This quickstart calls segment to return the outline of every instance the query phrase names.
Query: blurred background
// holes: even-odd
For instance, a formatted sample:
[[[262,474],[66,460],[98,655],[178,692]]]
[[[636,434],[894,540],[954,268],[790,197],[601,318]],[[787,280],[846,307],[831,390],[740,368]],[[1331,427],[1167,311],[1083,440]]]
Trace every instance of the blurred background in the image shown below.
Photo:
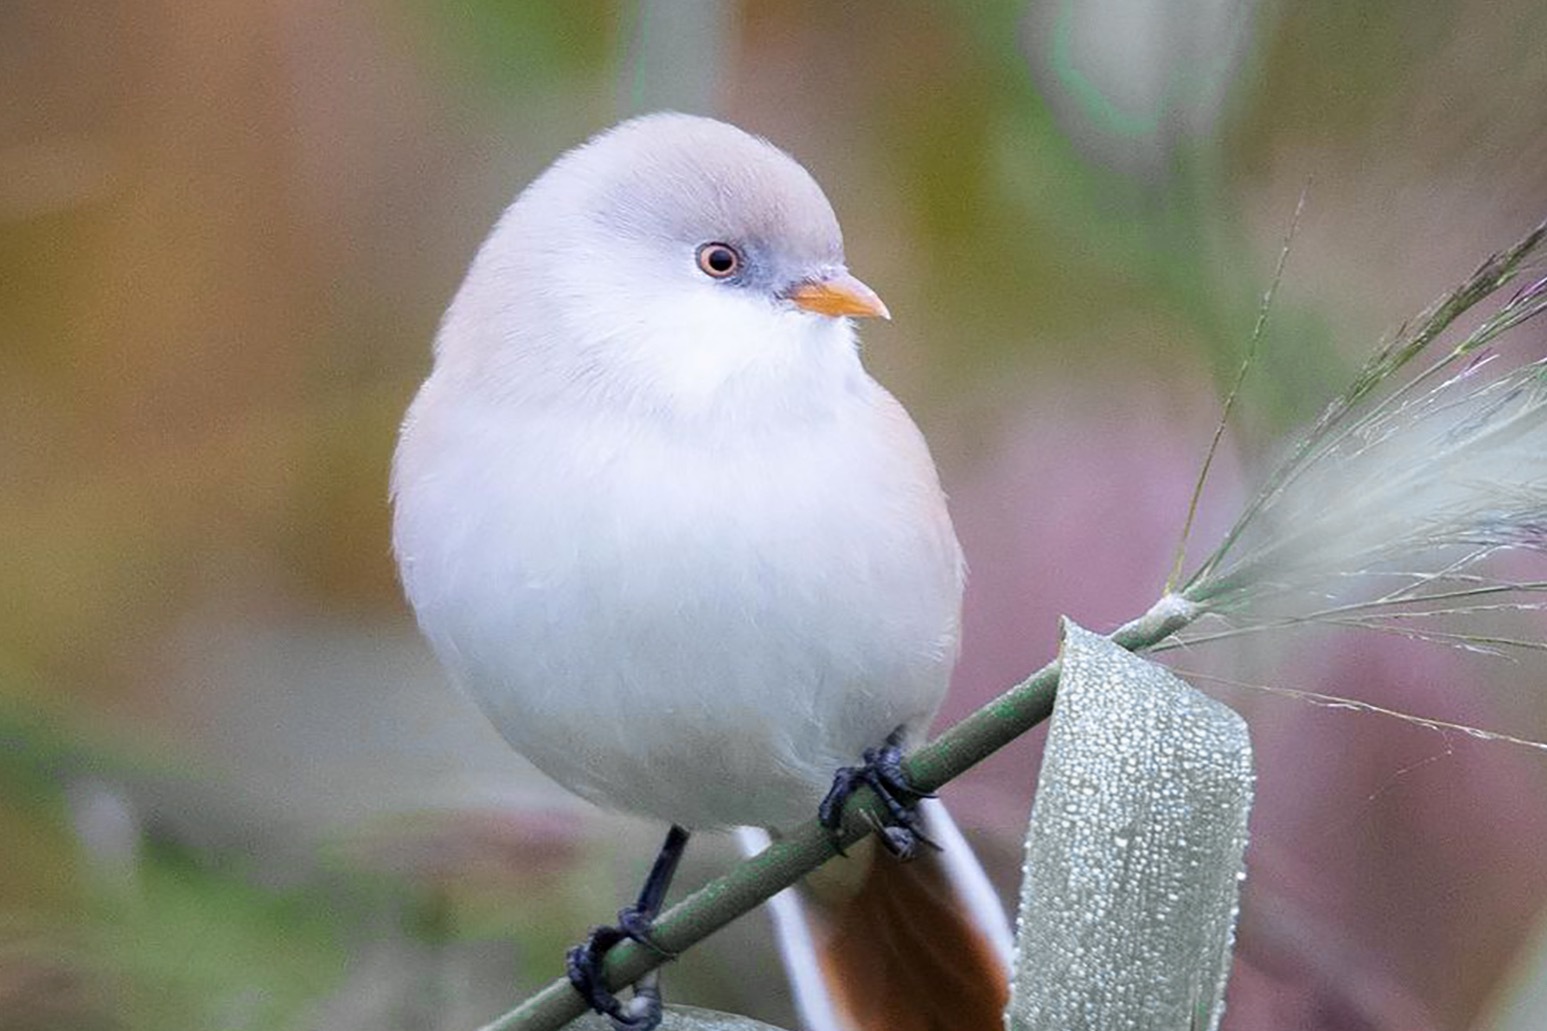
[[[386,478],[398,418],[425,372],[436,322],[482,236],[512,195],[561,151],[628,114],[665,106],[716,114],[770,137],[809,166],[843,218],[851,264],[892,306],[893,323],[864,327],[868,366],[907,404],[931,441],[972,569],[963,658],[945,718],[960,714],[1052,657],[1061,612],[1099,630],[1139,613],[1161,589],[1198,465],[1302,189],[1308,198],[1266,339],[1196,534],[1205,551],[1274,447],[1330,397],[1377,339],[1547,213],[1547,8],[1533,0],[1284,0],[605,2],[10,0],[0,6],[0,974],[0,1029],[452,1029],[476,1027],[561,971],[562,950],[634,892],[661,829],[587,809],[530,771],[446,682],[412,628],[389,559]],[[1249,690],[1210,687],[1251,719],[1261,778],[1227,1029],[1523,1029],[1547,1026],[1547,755]],[[1539,740],[1547,737],[1547,661],[1511,663],[1353,635],[1179,659],[1241,680],[1330,693]],[[668,997],[794,1025],[763,918],[754,916],[692,953],[668,973]],[[1007,893],[1013,891],[1040,745],[1032,739],[989,761],[946,793]],[[725,867],[733,849],[711,835],[691,849],[684,887]],[[1515,346],[1547,353],[1539,326]]]

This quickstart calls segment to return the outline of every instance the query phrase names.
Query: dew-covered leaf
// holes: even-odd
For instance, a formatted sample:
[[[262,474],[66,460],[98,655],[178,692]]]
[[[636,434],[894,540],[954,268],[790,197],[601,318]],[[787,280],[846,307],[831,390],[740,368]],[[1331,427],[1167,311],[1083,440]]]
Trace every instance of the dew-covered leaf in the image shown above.
[[[659,1031],[782,1031],[778,1027],[740,1016],[691,1006],[666,1005]],[[612,1026],[606,1018],[593,1013],[577,1020],[566,1026],[571,1031],[612,1031]]]
[[[1250,745],[1244,721],[1231,709],[1195,690],[1165,670],[1066,620],[1060,681],[1028,836],[1010,1014],[1011,1031],[1191,1031],[1218,1027],[1229,966],[1253,781]]]

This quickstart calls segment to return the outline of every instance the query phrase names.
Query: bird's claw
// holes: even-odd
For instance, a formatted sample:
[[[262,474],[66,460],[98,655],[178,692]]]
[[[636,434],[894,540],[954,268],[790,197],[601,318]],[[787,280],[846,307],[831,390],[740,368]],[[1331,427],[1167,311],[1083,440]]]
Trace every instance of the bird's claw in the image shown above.
[[[679,954],[660,944],[655,935],[653,918],[636,905],[630,905],[618,911],[616,928],[625,937],[638,943],[664,959],[671,960],[676,959]]]
[[[661,1021],[662,1004],[658,985],[654,980],[636,985],[631,999],[626,1004],[606,987],[602,971],[606,954],[623,940],[633,940],[666,958],[674,958],[675,954],[660,946],[654,939],[652,921],[634,905],[619,911],[617,925],[595,927],[584,942],[571,948],[566,955],[566,975],[572,985],[592,1010],[607,1017],[617,1031],[654,1031]]]
[[[832,786],[818,807],[819,822],[833,834],[835,848],[841,856],[844,852],[837,842],[845,802],[860,786],[868,786],[875,793],[885,810],[885,820],[870,818],[886,850],[901,860],[913,859],[920,844],[939,851],[940,846],[924,834],[922,821],[915,808],[919,799],[935,797],[932,793],[921,791],[912,785],[903,767],[900,730],[892,732],[880,748],[868,748],[862,753],[863,765],[840,768],[835,774]]]

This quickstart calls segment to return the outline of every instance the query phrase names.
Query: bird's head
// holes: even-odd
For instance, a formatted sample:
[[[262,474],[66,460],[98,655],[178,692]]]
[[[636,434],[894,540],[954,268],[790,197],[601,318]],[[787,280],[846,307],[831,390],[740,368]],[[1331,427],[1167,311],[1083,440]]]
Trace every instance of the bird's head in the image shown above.
[[[763,139],[709,118],[659,113],[626,122],[563,155],[516,199],[480,252],[440,334],[438,356],[529,402],[555,390],[587,390],[602,401],[695,407],[750,401],[746,394],[799,386],[802,378],[858,374],[848,316],[890,318],[881,298],[846,270],[840,226],[821,188],[795,160]]]

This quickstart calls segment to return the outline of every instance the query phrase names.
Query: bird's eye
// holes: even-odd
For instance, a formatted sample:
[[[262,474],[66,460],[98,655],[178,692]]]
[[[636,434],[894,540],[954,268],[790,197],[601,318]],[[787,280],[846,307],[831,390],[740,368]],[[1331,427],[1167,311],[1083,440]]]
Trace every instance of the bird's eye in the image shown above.
[[[714,279],[725,279],[734,275],[741,269],[742,261],[740,253],[730,245],[719,242],[710,242],[700,246],[697,251],[697,264],[701,271]]]

